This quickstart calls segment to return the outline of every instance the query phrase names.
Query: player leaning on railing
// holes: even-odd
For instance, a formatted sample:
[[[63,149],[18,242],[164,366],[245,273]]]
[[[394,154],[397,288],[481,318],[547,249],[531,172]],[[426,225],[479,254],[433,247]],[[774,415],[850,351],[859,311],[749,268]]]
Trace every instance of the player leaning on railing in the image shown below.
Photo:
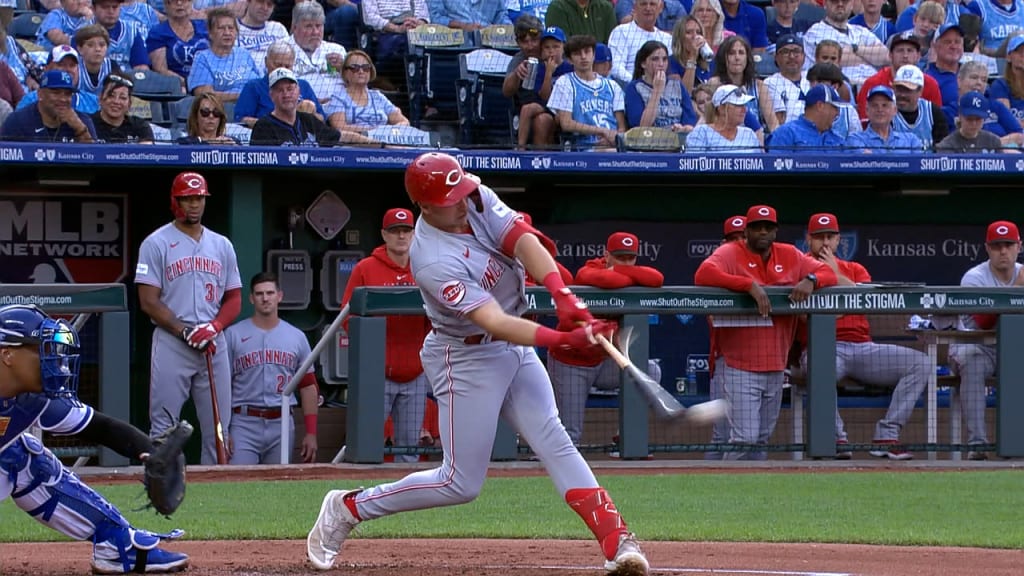
[[[0,500],[12,496],[15,505],[43,524],[71,538],[94,542],[92,572],[102,574],[177,572],[190,563],[187,555],[157,548],[161,540],[178,538],[185,533],[178,528],[162,535],[135,528],[109,501],[84,484],[27,430],[34,424],[53,434],[72,435],[107,447],[124,456],[145,462],[152,504],[160,513],[172,514],[184,496],[184,460],[180,449],[191,433],[191,426],[182,421],[154,442],[134,426],[95,411],[77,399],[80,342],[76,331],[64,321],[51,318],[35,306],[14,305],[0,308],[0,470]]]

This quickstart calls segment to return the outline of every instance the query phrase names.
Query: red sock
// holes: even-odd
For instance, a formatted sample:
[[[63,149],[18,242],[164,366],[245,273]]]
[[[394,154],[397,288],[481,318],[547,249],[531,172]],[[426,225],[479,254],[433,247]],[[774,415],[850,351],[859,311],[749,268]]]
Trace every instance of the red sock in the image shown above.
[[[567,491],[565,498],[570,507],[580,516],[599,542],[606,559],[613,560],[617,551],[620,535],[628,532],[626,524],[618,512],[608,493],[602,488],[580,488]]]
[[[355,498],[359,491],[354,491],[344,495],[343,502],[346,506],[350,512],[358,521],[362,521],[357,509]]]

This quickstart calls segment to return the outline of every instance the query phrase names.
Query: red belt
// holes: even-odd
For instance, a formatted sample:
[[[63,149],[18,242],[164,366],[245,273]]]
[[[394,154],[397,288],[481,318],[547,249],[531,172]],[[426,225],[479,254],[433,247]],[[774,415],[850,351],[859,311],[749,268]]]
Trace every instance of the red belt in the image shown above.
[[[264,408],[252,406],[237,406],[232,409],[233,413],[269,419],[276,419],[281,418],[282,413],[279,408]]]

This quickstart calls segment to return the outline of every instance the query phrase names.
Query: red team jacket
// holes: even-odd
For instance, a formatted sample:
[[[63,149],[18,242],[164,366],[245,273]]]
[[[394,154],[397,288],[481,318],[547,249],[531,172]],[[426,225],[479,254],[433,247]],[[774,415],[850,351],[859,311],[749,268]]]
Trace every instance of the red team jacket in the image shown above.
[[[755,281],[762,286],[794,286],[812,272],[818,279],[818,287],[834,286],[838,279],[828,266],[802,253],[792,244],[773,243],[769,260],[765,263],[759,254],[752,252],[744,242],[729,242],[719,248],[700,265],[695,276],[695,285],[723,288],[738,292],[748,292]],[[714,346],[732,368],[754,372],[777,372],[785,369],[788,353],[796,334],[797,317],[792,315],[772,316],[773,326],[756,327],[716,328]]]
[[[871,341],[869,323],[865,315],[841,315],[836,318],[836,342],[862,343]],[[841,274],[855,283],[865,283],[870,282],[871,278],[865,267],[858,263],[841,260],[837,258],[836,260]],[[806,348],[807,336],[806,323],[801,323],[799,329],[798,340],[802,348]]]
[[[423,316],[387,316],[386,321],[386,346],[385,377],[391,381],[401,383],[411,381],[423,372],[419,352],[425,337],[431,328],[429,321]],[[358,262],[352,272],[343,296],[342,307],[349,302],[354,288],[362,286],[416,286],[409,267],[401,267],[388,257],[386,247],[382,245],[373,250],[370,256]],[[344,325],[347,331],[347,320]]]
[[[654,268],[643,266],[618,266],[607,268],[605,259],[601,257],[588,260],[575,277],[575,284],[607,289],[616,289],[631,286],[662,287],[664,280],[663,274]],[[600,364],[607,356],[602,348],[595,346],[587,349],[570,349],[548,348],[548,355],[565,364],[591,367]],[[559,325],[559,330],[572,330],[570,326]]]

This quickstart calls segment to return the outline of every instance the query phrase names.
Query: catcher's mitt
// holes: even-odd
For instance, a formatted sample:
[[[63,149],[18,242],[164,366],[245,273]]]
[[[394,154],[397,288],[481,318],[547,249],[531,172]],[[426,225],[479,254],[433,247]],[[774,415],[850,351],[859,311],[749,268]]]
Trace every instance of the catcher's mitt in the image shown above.
[[[184,447],[193,432],[193,426],[182,419],[153,440],[154,450],[144,462],[144,477],[143,481],[149,502],[146,507],[152,507],[160,514],[168,517],[175,512],[184,499],[186,487]]]

